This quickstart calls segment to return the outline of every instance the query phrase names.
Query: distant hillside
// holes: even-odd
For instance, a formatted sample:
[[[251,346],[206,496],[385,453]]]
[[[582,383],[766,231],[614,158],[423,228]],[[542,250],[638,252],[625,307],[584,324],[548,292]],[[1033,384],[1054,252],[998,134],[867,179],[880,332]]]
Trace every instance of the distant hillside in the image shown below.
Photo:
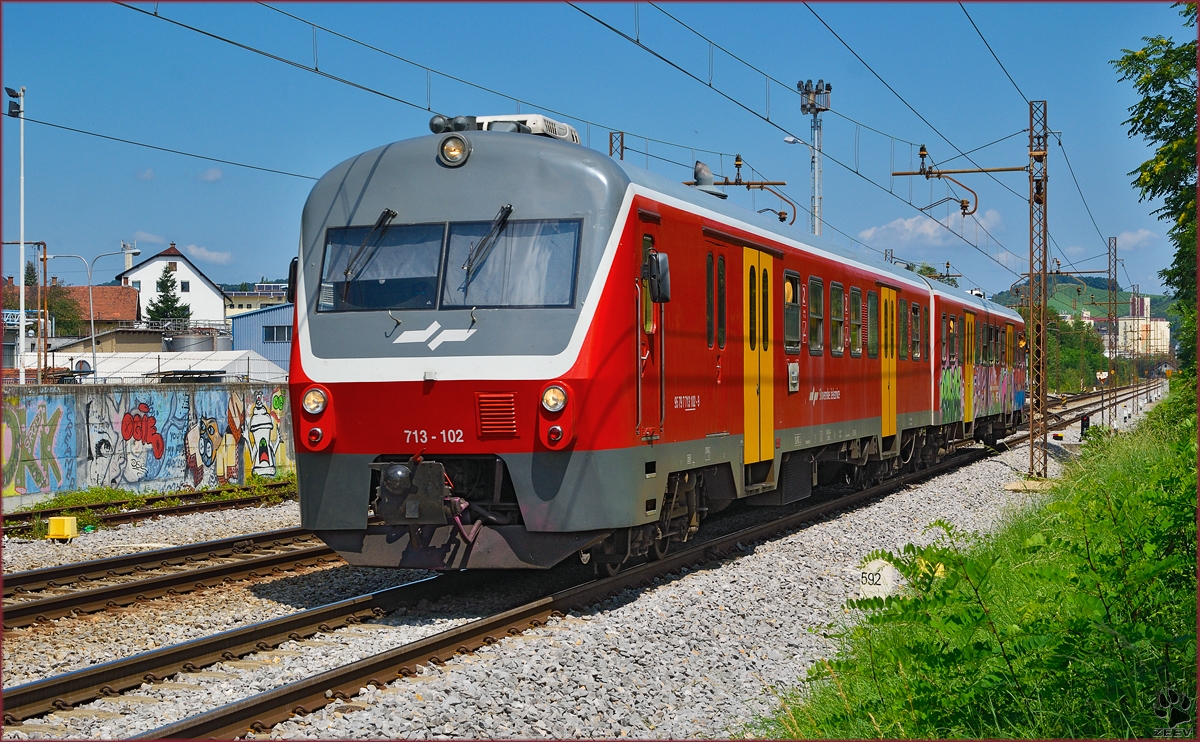
[[[1080,276],[1070,279],[1050,276],[1048,306],[1062,315],[1069,315],[1083,309],[1089,311],[1092,316],[1107,314],[1107,308],[1102,304],[1108,300],[1106,278],[1095,276]],[[1174,320],[1175,316],[1167,311],[1172,301],[1169,297],[1161,295],[1141,294],[1151,299],[1151,316]],[[1117,317],[1128,315],[1131,292],[1118,290],[1115,298],[1119,302],[1116,312]],[[1022,302],[1010,292],[1006,291],[995,295],[992,299],[998,303],[1012,306]],[[1087,285],[1081,293],[1076,290],[1079,286],[1074,278],[1078,279]],[[1027,281],[1018,286],[1025,287]]]

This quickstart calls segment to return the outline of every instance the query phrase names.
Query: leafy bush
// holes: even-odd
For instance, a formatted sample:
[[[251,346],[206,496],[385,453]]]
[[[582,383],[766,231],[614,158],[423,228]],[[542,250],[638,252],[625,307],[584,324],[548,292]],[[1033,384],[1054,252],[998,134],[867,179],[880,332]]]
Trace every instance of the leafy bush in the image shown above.
[[[1043,506],[1017,515],[991,537],[965,534],[943,521],[932,525],[941,535],[931,546],[906,545],[899,553],[878,551],[867,558],[885,558],[901,573],[906,587],[900,595],[848,602],[862,619],[852,627],[831,632],[841,641],[837,656],[814,665],[798,688],[780,692],[781,710],[752,731],[772,737],[1143,737],[1191,718],[1190,712],[1171,713],[1161,696],[1172,691],[1187,698],[1178,709],[1187,709],[1196,693],[1196,473],[1197,439],[1194,379],[1178,379],[1173,394],[1155,408],[1134,432],[1091,440]]]

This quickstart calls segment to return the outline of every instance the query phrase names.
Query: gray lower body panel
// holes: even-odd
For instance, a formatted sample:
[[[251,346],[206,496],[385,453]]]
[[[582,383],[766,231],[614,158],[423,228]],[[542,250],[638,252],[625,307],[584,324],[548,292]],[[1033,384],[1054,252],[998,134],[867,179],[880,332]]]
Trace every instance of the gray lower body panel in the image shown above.
[[[573,554],[591,546],[607,535],[609,531],[554,533],[531,533],[522,526],[481,526],[470,543],[454,526],[415,526],[419,544],[411,544],[409,526],[370,525],[363,530],[322,530],[315,533],[349,563],[355,566],[441,570],[476,569],[543,569],[552,567]]]

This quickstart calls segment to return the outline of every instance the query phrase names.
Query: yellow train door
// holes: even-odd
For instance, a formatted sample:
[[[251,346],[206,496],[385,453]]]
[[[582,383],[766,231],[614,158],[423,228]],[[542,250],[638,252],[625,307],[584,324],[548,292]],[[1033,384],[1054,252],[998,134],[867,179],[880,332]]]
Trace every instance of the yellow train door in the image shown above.
[[[969,423],[973,421],[973,399],[974,393],[973,386],[976,342],[975,323],[975,316],[969,312],[964,313],[964,323],[962,357],[964,386],[963,415],[964,423]]]
[[[881,360],[882,407],[881,418],[881,437],[896,435],[897,411],[897,363],[896,332],[897,328],[896,313],[896,291],[890,287],[880,286],[881,298],[882,326],[880,356]]]
[[[772,288],[772,257],[752,248],[743,248],[743,345],[744,369],[744,464],[774,459],[773,363],[774,339],[771,320],[773,307]]]

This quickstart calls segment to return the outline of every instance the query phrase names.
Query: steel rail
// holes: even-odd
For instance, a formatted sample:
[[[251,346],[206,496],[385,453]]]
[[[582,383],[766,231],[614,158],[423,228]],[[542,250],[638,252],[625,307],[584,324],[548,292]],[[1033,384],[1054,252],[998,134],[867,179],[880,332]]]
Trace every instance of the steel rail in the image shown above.
[[[458,654],[467,654],[503,638],[543,624],[549,617],[561,616],[630,589],[649,587],[653,578],[713,560],[737,550],[740,546],[780,534],[820,516],[886,494],[907,484],[993,455],[985,449],[975,449],[948,458],[926,469],[897,477],[877,486],[801,510],[786,517],[709,540],[663,558],[638,565],[609,578],[592,581],[384,652],[299,680],[144,733],[134,738],[221,738],[265,730],[295,714],[308,714],[335,699],[348,699],[368,684],[381,687],[401,676],[413,675],[417,666],[427,663],[440,664]]]
[[[234,561],[82,591],[4,605],[3,624],[5,629],[27,626],[37,622],[66,616],[76,612],[90,613],[165,596],[190,592],[196,589],[214,586],[237,579],[263,577],[290,569],[311,566],[340,559],[330,548],[323,545],[288,550],[281,553],[272,552],[261,556],[248,555],[230,556]]]
[[[658,561],[638,566],[609,579],[584,584],[507,611],[270,691],[153,730],[140,737],[214,737],[265,729],[295,713],[308,713],[336,698],[347,699],[368,683],[380,687],[399,676],[409,675],[424,662],[442,663],[444,659],[496,642],[498,637],[540,625],[545,619],[612,596],[624,589],[648,586],[650,578],[708,561],[739,548],[743,542],[754,542],[791,529],[817,517],[887,493],[912,482],[991,457],[995,452],[976,448],[956,455],[926,469],[910,473],[857,493],[823,502],[787,517],[708,541]],[[394,611],[400,605],[417,601],[422,597],[445,592],[445,575],[346,600],[253,625],[12,688],[4,693],[6,724],[116,693],[223,660],[232,659]],[[1052,428],[1066,427],[1072,420],[1053,423]]]
[[[253,491],[256,486],[239,486],[235,487],[187,492],[174,492],[131,500],[121,500],[80,505],[22,511],[3,514],[4,530],[14,530],[27,527],[32,521],[91,509],[94,514],[97,510],[124,506],[132,503],[151,504],[175,499],[188,500],[196,499],[216,494],[226,494]],[[257,488],[272,490],[295,488],[295,482],[279,482],[257,485]],[[147,510],[163,511],[170,510],[171,506],[164,508],[142,509],[128,513],[135,513]],[[251,498],[237,498],[229,500],[219,500],[210,502],[234,502]],[[120,515],[119,513],[95,513],[99,516]],[[194,505],[199,503],[185,503],[185,505]],[[273,492],[264,496],[275,496]]]
[[[221,557],[256,549],[285,546],[302,539],[315,538],[309,531],[297,527],[146,551],[11,573],[3,576],[3,596],[7,598],[42,589],[60,587],[80,582],[98,580],[163,567],[185,565],[198,559]]]
[[[444,593],[446,578],[430,577],[415,582],[301,611],[293,614],[261,622],[21,685],[3,690],[4,722],[10,724],[135,688],[146,682],[155,683],[179,673],[194,672],[206,666],[274,648],[288,641],[305,639],[319,632],[324,632],[390,613],[403,606]]]

